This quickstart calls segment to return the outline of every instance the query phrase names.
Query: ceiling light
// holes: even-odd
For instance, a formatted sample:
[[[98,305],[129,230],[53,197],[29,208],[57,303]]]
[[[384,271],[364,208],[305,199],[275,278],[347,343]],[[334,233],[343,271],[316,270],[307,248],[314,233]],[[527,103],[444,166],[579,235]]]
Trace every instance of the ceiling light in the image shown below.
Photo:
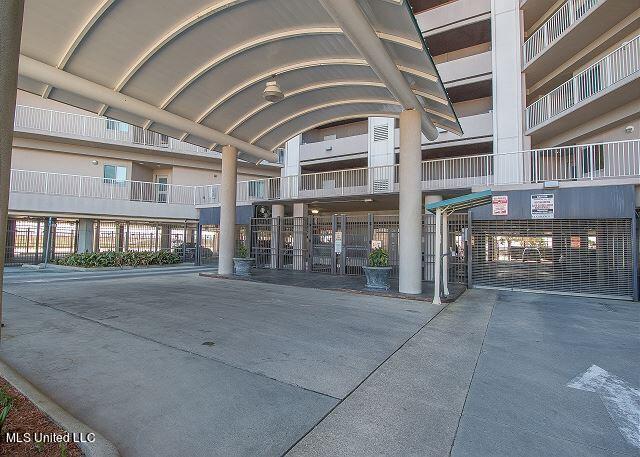
[[[319,210],[317,209],[312,209],[311,212],[313,214],[318,214],[319,212]]]
[[[273,80],[267,81],[266,86],[263,93],[263,97],[268,101],[272,103],[275,103],[280,101],[284,98],[284,94],[279,86],[275,80],[276,79],[271,79]]]
[[[373,199],[371,198],[365,198],[363,201],[363,202],[368,203],[373,202]]]

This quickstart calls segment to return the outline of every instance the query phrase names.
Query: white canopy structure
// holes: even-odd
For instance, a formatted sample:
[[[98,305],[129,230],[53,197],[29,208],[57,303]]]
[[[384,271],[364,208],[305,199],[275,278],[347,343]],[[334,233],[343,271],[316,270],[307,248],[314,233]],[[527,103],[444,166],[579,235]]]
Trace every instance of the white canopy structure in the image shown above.
[[[407,0],[27,0],[0,2],[0,137],[11,138],[16,87],[49,98],[215,150],[223,151],[219,273],[231,274],[235,241],[236,159],[275,161],[274,151],[292,137],[326,123],[372,116],[400,117],[400,252],[400,290],[409,293],[420,293],[421,231],[421,130],[430,141],[438,137],[438,128],[461,134],[461,127],[421,34]],[[0,274],[3,265],[9,178],[7,165],[0,172]],[[11,143],[0,142],[0,156],[5,164],[11,153]]]
[[[327,122],[372,115],[397,116],[402,109],[422,109],[422,131],[430,140],[438,136],[434,126],[461,134],[460,126],[406,0],[40,0],[25,2],[18,88],[219,151],[225,143],[239,148],[240,156],[250,160],[273,159],[271,152],[297,134]],[[275,80],[285,95],[283,100],[274,104],[263,99],[266,81]]]

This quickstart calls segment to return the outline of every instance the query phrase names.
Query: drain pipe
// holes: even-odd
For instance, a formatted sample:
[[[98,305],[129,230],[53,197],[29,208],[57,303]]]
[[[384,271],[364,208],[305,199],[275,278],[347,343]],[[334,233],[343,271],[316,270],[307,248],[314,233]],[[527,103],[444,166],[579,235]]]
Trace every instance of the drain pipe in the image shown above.
[[[439,133],[407,81],[390,56],[385,46],[376,33],[365,14],[355,0],[320,0],[321,4],[338,25],[392,94],[403,106],[407,110],[412,109],[418,111],[421,116],[421,130],[429,140],[434,141]]]

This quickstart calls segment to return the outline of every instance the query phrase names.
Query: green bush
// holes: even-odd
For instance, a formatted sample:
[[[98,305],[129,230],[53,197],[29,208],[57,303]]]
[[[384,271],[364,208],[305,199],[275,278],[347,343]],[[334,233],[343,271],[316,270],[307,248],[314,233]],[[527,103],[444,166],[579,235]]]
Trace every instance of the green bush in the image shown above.
[[[238,256],[238,258],[248,258],[249,256],[249,252],[246,246],[247,245],[241,244],[238,248],[237,252]]]
[[[13,397],[9,396],[4,390],[0,388],[0,432],[4,426],[4,424],[11,409],[13,404]]]
[[[376,249],[372,250],[369,256],[369,266],[374,267],[389,267],[389,258],[388,253],[385,249],[381,248]]]
[[[56,265],[75,266],[87,268],[135,266],[162,265],[175,264],[182,262],[178,254],[166,251],[150,252],[152,251],[131,251],[117,252],[109,251],[109,252],[72,254],[56,260]]]

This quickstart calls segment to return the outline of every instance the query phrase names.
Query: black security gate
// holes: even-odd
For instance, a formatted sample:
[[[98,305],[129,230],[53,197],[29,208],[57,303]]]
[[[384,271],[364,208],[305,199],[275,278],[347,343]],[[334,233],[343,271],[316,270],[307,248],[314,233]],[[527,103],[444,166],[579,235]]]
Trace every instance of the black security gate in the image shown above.
[[[522,220],[472,221],[472,264],[474,286],[502,288],[517,290],[547,291],[577,294],[631,298],[633,293],[632,219],[575,220]]]
[[[388,252],[393,277],[398,277],[399,253],[399,218],[398,214],[380,215],[371,213],[360,215],[347,215],[265,218],[253,218],[251,224],[251,252],[256,261],[256,266],[260,268],[303,270],[315,272],[342,275],[363,275],[362,267],[368,265],[368,257],[372,249],[382,247]],[[451,215],[449,222],[449,239],[452,255],[449,262],[449,282],[467,283],[467,214]],[[425,217],[424,233],[427,240],[434,235],[430,232],[429,218]],[[415,249],[422,249],[423,243]],[[425,255],[425,262],[430,261]]]

